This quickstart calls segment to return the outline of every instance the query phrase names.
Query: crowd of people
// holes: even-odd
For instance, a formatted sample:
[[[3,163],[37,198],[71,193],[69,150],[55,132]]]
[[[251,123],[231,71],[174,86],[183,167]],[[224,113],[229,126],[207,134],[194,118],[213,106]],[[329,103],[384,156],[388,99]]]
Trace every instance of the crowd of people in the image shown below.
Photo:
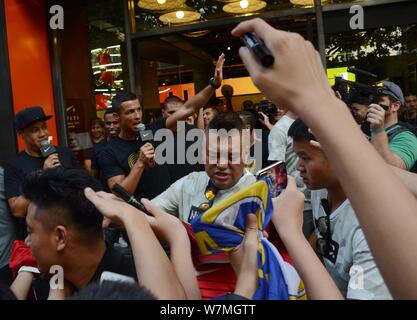
[[[376,100],[368,94],[355,94],[346,102],[330,86],[318,54],[312,45],[297,34],[276,30],[262,20],[255,19],[240,23],[231,33],[236,37],[255,31],[276,58],[271,68],[262,67],[246,46],[239,53],[254,83],[271,102],[262,101],[257,105],[245,100],[241,112],[234,112],[231,98],[234,89],[224,88],[227,104],[221,109],[222,100],[211,98],[222,84],[225,55],[219,56],[213,76],[205,88],[186,101],[174,96],[167,97],[162,107],[162,118],[142,125],[142,106],[135,93],[117,92],[103,118],[90,121],[93,146],[84,163],[78,164],[70,148],[49,145],[48,122],[51,118],[41,107],[28,107],[15,115],[14,124],[18,135],[23,138],[26,148],[0,170],[0,299],[254,299],[413,299],[417,297],[417,254],[412,248],[417,242],[416,197],[417,193],[417,96],[411,92],[404,95],[400,87],[392,82],[382,80]],[[277,198],[263,190],[254,168],[265,168],[279,161],[285,162],[288,175],[288,185]],[[178,150],[182,135],[192,135],[194,129],[202,134],[202,162],[192,163]],[[168,141],[153,139],[162,128],[172,131],[175,163],[159,163],[156,149]],[[129,204],[113,193],[115,186],[123,187],[130,198]],[[199,139],[185,142],[186,154]],[[245,203],[246,194],[254,195],[258,200]],[[222,129],[229,133],[223,140]],[[58,274],[63,281],[54,282]]]

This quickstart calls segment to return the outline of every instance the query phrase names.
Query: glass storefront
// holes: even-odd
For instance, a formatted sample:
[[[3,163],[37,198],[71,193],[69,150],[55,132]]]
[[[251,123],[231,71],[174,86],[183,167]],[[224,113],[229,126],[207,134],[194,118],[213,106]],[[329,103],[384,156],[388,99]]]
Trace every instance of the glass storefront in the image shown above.
[[[78,56],[69,51],[63,52],[63,81],[66,110],[77,113],[66,121],[70,137],[75,135],[89,137],[89,120],[95,117],[102,118],[104,112],[110,105],[110,99],[118,91],[132,91],[139,95],[144,111],[145,122],[160,116],[162,102],[170,95],[176,95],[185,101],[205,87],[213,73],[216,60],[221,53],[225,53],[224,84],[229,89],[228,93],[219,89],[215,96],[225,104],[225,94],[229,95],[232,87],[231,101],[234,111],[240,111],[248,100],[256,104],[266,99],[253,84],[238,54],[238,49],[242,44],[241,40],[231,36],[230,32],[237,23],[248,17],[261,16],[276,28],[299,33],[318,47],[319,37],[313,0],[252,0],[230,1],[196,0],[94,0],[83,3],[77,0],[81,5],[74,4],[74,23],[85,35],[63,37],[63,43],[70,42],[72,46],[78,46]],[[369,7],[378,7],[383,11],[391,10],[390,4],[395,2],[387,0],[354,1],[350,0],[322,0],[325,29],[325,50],[329,79],[339,76],[352,80],[362,81],[348,72],[347,67],[356,67],[377,75],[379,80],[388,78],[402,86],[405,91],[416,90],[417,38],[416,16],[414,23],[403,23],[399,18],[373,21],[374,26],[381,22],[382,27],[368,27],[364,30],[354,31],[349,29],[346,16],[342,22],[332,19],[339,25],[343,23],[347,25],[342,32],[334,32],[329,19],[330,13],[338,11],[349,17],[349,7],[354,4],[364,4]],[[77,125],[68,120],[80,115]],[[68,68],[68,61],[77,61],[77,68],[72,63]],[[414,2],[403,0],[405,4]],[[86,149],[89,145],[85,145],[80,149]],[[131,30],[126,30],[127,24]],[[85,63],[79,62],[85,58]]]
[[[188,24],[197,24],[202,22],[233,18],[247,16],[255,16],[260,13],[271,12],[276,12],[295,9],[310,8],[314,6],[314,0],[234,0],[222,0],[218,1],[214,0],[140,0],[136,2],[135,11],[137,32],[156,29],[157,28],[171,27]],[[323,6],[334,4],[349,3],[353,0],[321,0]],[[359,3],[362,1],[354,1]]]

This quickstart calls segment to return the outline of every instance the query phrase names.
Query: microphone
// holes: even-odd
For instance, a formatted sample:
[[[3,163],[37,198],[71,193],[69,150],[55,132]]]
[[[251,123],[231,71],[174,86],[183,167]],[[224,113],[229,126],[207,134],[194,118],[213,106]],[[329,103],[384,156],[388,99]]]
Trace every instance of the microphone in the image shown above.
[[[138,141],[140,139],[143,143],[144,144],[148,142],[152,143],[154,138],[153,133],[151,130],[146,130],[146,126],[142,123],[140,123],[136,126],[139,131],[139,135],[137,138]]]
[[[151,143],[153,146],[153,142],[154,138],[153,133],[151,130],[146,130],[146,126],[142,123],[140,123],[135,127],[137,127],[139,131],[139,135],[137,138],[138,142],[140,139],[142,142],[142,146],[147,143]],[[155,161],[154,160],[148,164],[152,167],[155,165]]]
[[[47,141],[49,140],[45,140],[41,141],[41,146],[40,151],[43,157],[46,158],[55,153],[57,153],[57,152],[54,146]]]
[[[123,187],[116,183],[112,188],[111,190],[119,197],[123,200],[146,214],[150,216],[153,216],[145,207],[135,196],[131,194],[125,189]]]

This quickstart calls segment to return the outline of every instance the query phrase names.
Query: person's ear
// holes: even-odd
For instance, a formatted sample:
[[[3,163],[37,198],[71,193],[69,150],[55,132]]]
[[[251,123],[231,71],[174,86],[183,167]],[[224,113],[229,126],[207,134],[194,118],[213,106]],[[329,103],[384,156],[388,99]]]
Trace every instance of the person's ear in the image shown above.
[[[55,232],[56,250],[59,251],[63,251],[67,244],[68,238],[68,229],[65,227],[61,225],[60,225],[56,227],[55,228]]]
[[[401,103],[399,101],[395,101],[395,102],[391,104],[391,110],[394,111],[398,112],[401,106]]]

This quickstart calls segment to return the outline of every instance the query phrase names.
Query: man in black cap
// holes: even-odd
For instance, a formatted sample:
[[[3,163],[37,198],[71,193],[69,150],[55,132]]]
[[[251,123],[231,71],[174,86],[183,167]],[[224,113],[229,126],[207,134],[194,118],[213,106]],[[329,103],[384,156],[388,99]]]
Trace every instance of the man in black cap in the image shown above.
[[[46,115],[40,106],[26,108],[15,115],[14,121],[14,125],[17,132],[23,139],[25,144],[25,150],[21,152],[5,166],[5,191],[11,213],[17,219],[18,225],[18,238],[22,240],[26,237],[26,226],[24,222],[26,216],[29,203],[27,199],[22,195],[22,185],[25,177],[35,171],[61,166],[68,167],[76,167],[76,161],[75,157],[70,149],[63,147],[56,147],[49,144],[49,136],[46,121],[53,117],[49,115]],[[41,152],[42,145],[46,145],[50,152]]]
[[[417,159],[417,138],[412,129],[400,123],[398,117],[399,110],[404,103],[404,97],[402,91],[399,86],[392,82],[386,81],[382,81],[379,90],[379,104],[370,104],[367,116],[367,120],[370,124],[371,130],[371,141],[375,148],[388,164],[410,171],[415,171],[415,166]]]

